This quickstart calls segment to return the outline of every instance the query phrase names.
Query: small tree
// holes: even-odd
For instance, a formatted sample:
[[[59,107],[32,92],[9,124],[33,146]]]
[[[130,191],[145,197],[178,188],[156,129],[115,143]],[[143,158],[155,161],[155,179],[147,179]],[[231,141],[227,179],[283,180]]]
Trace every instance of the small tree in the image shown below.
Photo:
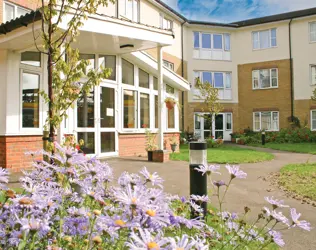
[[[81,0],[77,1],[73,0],[52,0],[46,1],[42,0],[40,11],[42,16],[41,21],[41,35],[36,37],[34,30],[33,32],[35,45],[38,51],[47,55],[47,69],[48,93],[41,91],[40,94],[48,105],[48,117],[44,126],[49,130],[49,135],[50,141],[54,141],[56,130],[62,121],[67,116],[66,112],[81,95],[89,93],[92,88],[100,83],[103,78],[108,78],[112,70],[101,67],[97,70],[86,70],[89,63],[87,60],[80,60],[78,49],[74,49],[72,46],[79,34],[79,28],[83,26],[89,15],[95,14],[99,6],[107,6],[109,1],[114,3],[114,0]],[[66,15],[68,20],[66,29],[60,28],[61,23],[66,19]]]
[[[199,77],[195,79],[195,88],[200,92],[194,96],[199,100],[203,101],[204,105],[202,108],[202,112],[207,113],[199,116],[202,117],[207,120],[211,124],[210,131],[212,131],[212,136],[214,136],[212,128],[212,124],[217,114],[222,111],[223,108],[219,101],[219,92],[217,88],[213,87],[213,85],[207,81],[203,83],[201,81]]]

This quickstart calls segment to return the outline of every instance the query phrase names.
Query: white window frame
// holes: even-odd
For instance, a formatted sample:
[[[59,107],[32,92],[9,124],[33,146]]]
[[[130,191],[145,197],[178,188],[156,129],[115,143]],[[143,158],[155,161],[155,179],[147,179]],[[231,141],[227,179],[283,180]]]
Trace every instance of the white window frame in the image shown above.
[[[262,50],[274,48],[277,48],[278,44],[277,33],[277,28],[270,28],[272,29],[267,29],[263,30],[253,31],[251,35],[252,35],[252,49],[255,50]],[[269,31],[269,47],[267,48],[261,48],[260,39],[260,32],[266,32],[264,31]],[[276,45],[274,46],[272,46],[272,30],[276,29],[274,30],[276,30]],[[259,47],[258,48],[254,48],[254,35],[257,34],[257,39]]]
[[[166,132],[178,132],[179,130],[179,123],[176,121],[179,121],[179,109],[177,105],[173,108],[174,110],[174,121],[175,127],[173,128],[168,128],[168,120],[169,120],[168,115],[168,111],[166,108],[166,122],[165,124]],[[179,101],[178,94],[177,90],[176,92],[175,90],[174,94],[172,94],[165,92],[165,98],[170,97],[174,98],[176,101],[177,102]],[[166,91],[166,84],[164,84],[164,88]]]
[[[309,31],[309,42],[312,43],[316,43],[316,38],[314,41],[311,39],[312,35],[311,37],[312,32],[311,29],[311,25],[314,24],[316,25],[316,22],[310,22],[308,23],[309,27],[308,29]],[[315,38],[316,36],[316,30],[315,32]]]
[[[132,19],[130,19],[127,15],[128,4],[128,0],[124,0],[125,4],[124,17],[134,22],[138,22],[140,21],[140,1],[138,0],[131,0],[133,1],[132,8]],[[137,2],[137,14],[136,21],[135,21],[134,12],[135,14],[134,9],[134,1]]]
[[[4,23],[15,19],[16,18],[18,18],[17,12],[18,8],[22,9],[28,12],[31,12],[31,10],[20,6],[10,2],[4,1],[3,2],[3,18],[2,22]],[[14,7],[14,15],[13,19],[9,20],[5,20],[5,16],[6,10],[5,6],[7,5],[11,5],[10,6]]]
[[[163,60],[163,65],[169,69],[173,71],[174,71],[174,63],[167,61],[168,60]]]
[[[279,111],[259,111],[257,112],[253,112],[253,131],[262,131],[262,113],[270,113],[271,119],[272,124],[273,122],[273,113],[277,113],[278,114],[277,118],[278,116],[278,129],[276,130],[272,129],[266,130],[264,131],[279,131],[280,129],[280,118]],[[255,115],[258,114],[259,114],[259,118],[260,124],[259,122],[260,128],[258,129],[255,128]]]
[[[310,67],[310,85],[315,86],[316,84],[316,71],[315,69],[315,75],[313,75],[313,73],[312,68],[315,67],[316,70],[316,68],[316,64],[311,64]],[[313,77],[315,79],[315,83],[313,85]]]
[[[233,113],[231,112],[227,112],[229,113],[222,113],[225,114],[225,131],[232,131],[233,125]],[[231,129],[228,129],[227,126],[228,123],[227,122],[228,119],[227,118],[229,114],[231,117]]]
[[[39,127],[37,128],[24,128],[22,119],[23,119],[22,113],[23,109],[22,107],[23,89],[22,78],[23,80],[23,73],[27,73],[40,75],[39,76],[39,91],[43,90],[43,65],[44,59],[43,61],[43,56],[42,54],[40,58],[41,60],[40,66],[34,66],[21,63],[21,55],[20,58],[19,74],[20,72],[19,81],[19,128],[21,132],[37,133],[41,133],[44,124],[43,123],[43,106],[42,102],[43,102],[41,95],[39,93]]]
[[[193,34],[193,49],[206,50],[223,51],[231,51],[231,34],[227,33],[210,33],[206,32],[194,31]],[[202,36],[203,34],[210,35],[211,43],[211,48],[202,48]],[[220,35],[222,40],[222,49],[218,49],[214,48],[214,35]],[[195,43],[194,38],[194,33],[198,33],[199,35],[199,47],[195,47],[194,45]],[[226,50],[225,47],[225,37],[229,36],[229,37],[230,47],[229,45],[230,50]]]
[[[310,110],[310,121],[311,125],[309,126],[311,126],[311,130],[314,131],[316,131],[316,126],[314,129],[313,126],[313,112],[316,112],[316,110]]]
[[[163,29],[169,30],[173,30],[173,21],[168,17],[166,17],[166,15],[162,13],[160,15],[160,28]],[[164,27],[164,20],[165,20],[170,23],[170,28],[166,27]]]
[[[279,68],[271,68],[269,69],[263,69],[253,70],[252,73],[252,89],[254,90],[271,89],[277,88],[279,87],[278,85],[279,81],[278,76],[279,78],[278,69]],[[260,71],[262,71],[263,70],[269,70],[270,76],[270,87],[264,88],[261,87],[260,80]],[[276,72],[277,86],[272,86],[272,79],[276,77],[272,77],[272,70],[276,70]],[[258,77],[259,75],[258,82],[258,88],[255,88],[254,79],[255,72],[258,72]]]

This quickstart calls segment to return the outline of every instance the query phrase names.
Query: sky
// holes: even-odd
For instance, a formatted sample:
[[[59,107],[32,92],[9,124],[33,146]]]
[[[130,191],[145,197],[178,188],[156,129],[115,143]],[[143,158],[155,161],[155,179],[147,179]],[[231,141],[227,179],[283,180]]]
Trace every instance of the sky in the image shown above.
[[[277,14],[297,10],[316,7],[316,0],[161,0],[190,20],[194,20],[216,22],[227,23],[259,17]]]

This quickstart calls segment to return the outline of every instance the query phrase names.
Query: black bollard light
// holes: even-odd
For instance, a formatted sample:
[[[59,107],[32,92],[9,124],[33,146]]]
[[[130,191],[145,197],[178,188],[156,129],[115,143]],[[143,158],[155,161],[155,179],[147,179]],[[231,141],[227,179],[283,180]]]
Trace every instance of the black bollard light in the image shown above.
[[[190,195],[198,195],[200,196],[207,195],[207,176],[206,174],[202,175],[202,173],[194,169],[201,167],[199,166],[206,166],[207,164],[207,144],[204,142],[192,142],[189,144],[190,152],[190,166],[189,164],[190,170]],[[202,204],[198,204],[198,205],[202,206],[204,218],[206,216],[207,210],[207,204],[208,203],[204,202]],[[198,216],[192,209],[191,212],[191,216],[192,218],[196,218]]]
[[[264,130],[262,133],[262,145],[265,145],[266,141],[265,142],[266,136]]]

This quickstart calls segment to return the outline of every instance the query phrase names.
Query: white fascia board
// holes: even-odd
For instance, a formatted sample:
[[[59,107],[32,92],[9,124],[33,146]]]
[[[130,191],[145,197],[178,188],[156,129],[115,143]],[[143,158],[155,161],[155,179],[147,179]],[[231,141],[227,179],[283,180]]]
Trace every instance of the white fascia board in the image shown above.
[[[188,91],[190,90],[190,86],[189,82],[171,70],[167,68],[164,65],[163,70],[163,74],[164,82],[168,83],[171,86],[179,90],[184,91]],[[148,67],[155,72],[158,72],[158,64],[156,60],[154,58],[143,52],[133,52],[129,55],[131,55],[133,61],[139,62],[144,64]]]

